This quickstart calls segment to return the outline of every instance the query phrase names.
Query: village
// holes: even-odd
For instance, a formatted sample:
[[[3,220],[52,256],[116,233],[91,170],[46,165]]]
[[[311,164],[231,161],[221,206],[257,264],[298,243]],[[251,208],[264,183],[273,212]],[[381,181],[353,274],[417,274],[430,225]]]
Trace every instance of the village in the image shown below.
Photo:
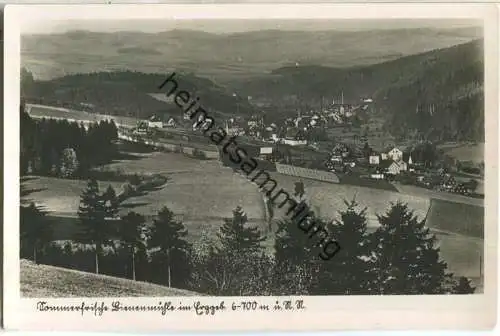
[[[362,97],[356,104],[344,102],[343,92],[340,100],[325,104],[322,99],[321,105],[307,111],[299,110],[295,115],[291,114],[279,117],[264,115],[236,116],[222,120],[227,134],[238,137],[247,147],[249,152],[262,161],[285,164],[314,170],[331,172],[350,184],[373,187],[382,186],[383,190],[387,183],[409,185],[444,192],[454,193],[472,197],[482,197],[482,192],[478,190],[478,180],[484,176],[484,163],[478,164],[456,160],[447,156],[438,148],[438,144],[422,139],[411,141],[397,141],[382,131],[382,127],[374,122],[373,113],[374,100]],[[137,137],[147,137],[169,143],[181,142],[195,148],[205,149],[209,141],[194,131],[187,117],[169,115],[163,116],[153,115],[147,120],[139,121],[132,134]]]

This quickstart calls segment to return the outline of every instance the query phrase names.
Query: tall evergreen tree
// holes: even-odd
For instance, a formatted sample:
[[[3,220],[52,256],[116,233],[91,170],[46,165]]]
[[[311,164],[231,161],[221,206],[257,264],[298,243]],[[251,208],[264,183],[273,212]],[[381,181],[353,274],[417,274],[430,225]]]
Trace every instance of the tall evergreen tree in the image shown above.
[[[125,243],[129,247],[132,261],[132,279],[136,281],[136,263],[135,259],[136,251],[145,249],[145,217],[133,211],[122,217],[118,232],[119,239]]]
[[[107,221],[110,211],[106,205],[106,198],[99,194],[99,189],[97,181],[94,179],[89,180],[86,188],[81,195],[80,204],[78,212],[81,228],[77,240],[82,243],[91,244],[95,245],[95,272],[99,274],[99,258],[102,253],[103,246],[110,244],[110,237],[112,233],[111,227]]]
[[[187,264],[188,259],[187,257],[191,249],[190,245],[185,239],[188,232],[182,222],[175,220],[174,215],[167,207],[163,207],[159,212],[157,218],[153,219],[153,224],[151,228],[151,235],[148,244],[148,248],[160,250],[156,254],[156,264],[166,270],[167,283],[170,288],[174,284],[182,284],[187,280],[188,274]],[[161,270],[160,275],[164,274]]]
[[[354,199],[349,202],[345,201],[346,210],[340,212],[340,220],[337,220],[329,225],[329,230],[337,241],[341,243],[342,247],[331,259],[321,263],[318,286],[314,290],[314,294],[323,295],[344,295],[351,294],[355,295],[370,294],[370,290],[369,286],[371,279],[369,258],[371,254],[368,243],[366,209],[357,211],[358,205]]]
[[[21,251],[31,250],[34,263],[38,262],[37,254],[40,249],[43,248],[46,243],[50,242],[52,235],[52,230],[45,216],[47,214],[43,211],[32,202],[29,206],[20,206],[20,233]]]
[[[233,218],[227,219],[229,218],[224,219],[224,223],[217,235],[221,244],[221,250],[230,253],[255,252],[263,249],[261,244],[265,239],[257,227],[250,227],[246,225],[248,221],[247,215],[239,205],[237,208],[233,210]]]
[[[385,215],[378,215],[378,219],[381,225],[373,234],[371,238],[371,245],[373,249],[372,260],[374,264],[374,274],[376,278],[373,284],[373,290],[379,294],[442,294],[448,291],[447,286],[452,275],[446,272],[447,265],[440,257],[439,248],[435,247],[436,237],[430,233],[429,229],[425,227],[425,220],[419,221],[412,211],[404,204],[399,202],[391,206]]]
[[[118,214],[120,201],[114,188],[110,185],[109,184],[106,190],[103,194],[102,197],[105,205],[106,215],[109,218],[116,218]]]
[[[225,219],[222,226],[217,234],[219,241],[207,245],[205,251],[199,251],[195,256],[196,262],[194,274],[196,281],[197,288],[204,290],[214,295],[232,295],[236,296],[247,295],[263,295],[269,287],[267,283],[271,276],[270,272],[272,265],[268,258],[263,252],[262,242],[266,239],[257,227],[248,226],[248,217],[240,206],[233,210],[233,217]]]
[[[299,224],[305,227],[316,223],[320,224],[320,219],[311,217],[300,223],[293,219],[285,219],[278,221],[278,227],[275,239],[275,248],[274,259],[275,263],[272,283],[273,289],[275,295],[286,295],[292,293],[295,295],[305,295],[310,294],[311,289],[315,287],[317,282],[320,262],[314,243],[305,232],[300,229]]]

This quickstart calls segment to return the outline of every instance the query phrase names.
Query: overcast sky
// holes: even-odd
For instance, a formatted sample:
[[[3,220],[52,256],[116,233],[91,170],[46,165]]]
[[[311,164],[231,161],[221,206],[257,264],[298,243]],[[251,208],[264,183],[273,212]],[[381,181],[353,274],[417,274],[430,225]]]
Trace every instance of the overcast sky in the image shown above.
[[[321,30],[364,30],[410,28],[450,28],[480,26],[481,22],[469,20],[458,20],[454,19],[444,20],[361,20],[357,19],[345,20],[310,20],[292,20],[260,19],[232,20],[228,19],[206,20],[201,19],[193,20],[142,20],[107,20],[49,21],[23,28],[23,33],[60,33],[71,30],[86,30],[100,32],[131,31],[156,32],[178,29],[200,30],[212,33],[229,33],[271,29],[316,31]]]

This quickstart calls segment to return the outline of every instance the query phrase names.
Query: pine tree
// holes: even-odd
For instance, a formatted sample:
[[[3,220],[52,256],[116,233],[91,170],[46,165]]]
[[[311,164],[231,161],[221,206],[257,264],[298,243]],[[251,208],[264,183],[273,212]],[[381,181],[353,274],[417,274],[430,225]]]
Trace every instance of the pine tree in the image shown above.
[[[262,243],[265,239],[257,227],[248,226],[248,217],[239,205],[233,212],[233,218],[226,218],[217,235],[219,241],[205,244],[205,250],[200,251],[200,246],[195,256],[196,262],[193,276],[196,280],[196,288],[206,291],[214,295],[231,295],[235,296],[248,295],[263,295],[269,286],[265,284],[272,277],[269,273],[273,265],[268,261],[268,257],[263,254]]]
[[[106,217],[111,218],[116,218],[118,214],[120,201],[118,197],[114,188],[110,185],[109,184],[106,190],[103,194],[102,196],[105,206],[106,213]]]
[[[372,260],[374,264],[373,272],[376,279],[373,284],[374,291],[380,294],[442,294],[447,292],[446,286],[452,276],[446,272],[447,264],[440,259],[439,248],[435,248],[436,237],[430,234],[429,229],[425,227],[425,220],[419,221],[412,211],[405,204],[398,202],[391,207],[385,215],[378,215],[378,219],[381,225],[373,234],[370,239],[373,250]]]
[[[136,268],[135,259],[136,251],[145,248],[145,220],[144,216],[132,211],[126,215],[121,218],[120,226],[118,232],[119,239],[125,243],[129,247],[132,260],[132,279],[136,281]]]
[[[176,283],[182,283],[187,279],[187,275],[182,273],[186,271],[187,256],[191,248],[190,244],[185,240],[188,232],[183,223],[174,219],[174,214],[167,207],[163,207],[159,212],[157,218],[153,220],[153,224],[151,230],[151,236],[147,246],[151,249],[159,249],[159,254],[156,255],[157,258],[161,258],[161,262],[156,262],[166,269],[167,283],[169,287]],[[163,274],[160,270],[159,274]]]
[[[246,214],[239,205],[233,212],[233,218],[228,219],[224,219],[224,223],[217,235],[220,241],[222,250],[228,253],[256,252],[262,249],[261,243],[265,240],[260,231],[257,227],[250,227],[246,226],[248,219]]]
[[[345,201],[346,210],[340,212],[340,220],[337,220],[329,225],[329,230],[335,238],[342,246],[340,250],[330,259],[321,263],[318,286],[313,290],[314,294],[321,295],[346,295],[350,294],[357,295],[369,294],[370,272],[369,256],[371,255],[368,244],[366,209],[357,211],[358,205],[354,199],[349,202]]]
[[[274,269],[274,276],[272,282],[273,291],[275,295],[285,295],[289,294],[298,295],[308,295],[316,284],[319,268],[319,260],[317,251],[313,240],[309,238],[308,234],[299,228],[299,224],[305,227],[314,223],[321,225],[319,219],[315,218],[308,218],[304,222],[300,223],[293,219],[285,219],[278,221],[278,227],[275,238]]]
[[[78,235],[77,240],[82,243],[91,244],[95,244],[95,272],[99,274],[99,258],[102,253],[103,246],[110,244],[110,238],[112,231],[108,221],[109,207],[106,206],[106,198],[99,194],[99,189],[97,181],[94,179],[89,180],[86,188],[81,195],[80,204],[78,214],[80,220],[81,230]]]
[[[29,206],[20,206],[20,234],[21,250],[29,249],[32,253],[32,257],[35,264],[38,262],[37,253],[45,244],[51,240],[52,236],[52,232],[50,225],[45,217],[46,213],[32,202]]]
[[[475,292],[476,288],[472,286],[470,280],[465,277],[460,277],[454,286],[452,292],[455,294],[472,294]]]

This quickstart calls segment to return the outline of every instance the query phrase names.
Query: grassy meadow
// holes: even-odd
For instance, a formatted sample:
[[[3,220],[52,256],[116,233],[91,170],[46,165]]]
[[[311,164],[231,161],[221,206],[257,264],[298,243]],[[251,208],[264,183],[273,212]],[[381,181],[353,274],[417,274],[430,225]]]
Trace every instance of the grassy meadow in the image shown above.
[[[20,261],[21,281],[20,285],[21,291],[21,296],[29,298],[52,297],[66,298],[75,297],[154,297],[177,296],[204,296],[202,294],[180,289],[169,288],[149,283],[134,281],[126,279],[78,271],[57,267],[45,265],[36,265],[30,261],[24,260]]]

